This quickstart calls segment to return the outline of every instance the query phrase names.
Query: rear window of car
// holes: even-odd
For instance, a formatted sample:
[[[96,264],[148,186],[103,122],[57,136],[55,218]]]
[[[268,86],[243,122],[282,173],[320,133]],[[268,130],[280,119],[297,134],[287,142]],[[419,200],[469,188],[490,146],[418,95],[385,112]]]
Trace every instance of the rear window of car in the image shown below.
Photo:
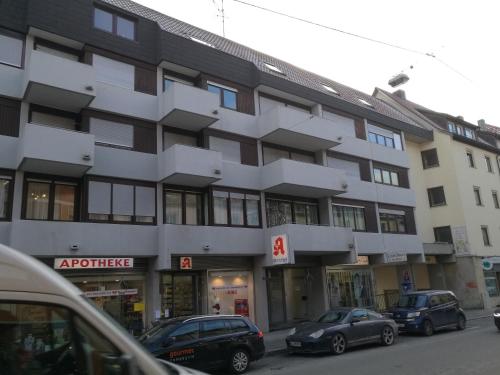
[[[201,322],[201,329],[200,336],[203,338],[216,336],[225,334],[229,333],[229,329],[226,325],[225,320],[221,319],[216,319],[214,320],[209,320]]]
[[[245,332],[249,331],[249,327],[247,323],[244,320],[240,319],[230,319],[232,320],[228,320],[229,326],[230,328],[232,333]]]

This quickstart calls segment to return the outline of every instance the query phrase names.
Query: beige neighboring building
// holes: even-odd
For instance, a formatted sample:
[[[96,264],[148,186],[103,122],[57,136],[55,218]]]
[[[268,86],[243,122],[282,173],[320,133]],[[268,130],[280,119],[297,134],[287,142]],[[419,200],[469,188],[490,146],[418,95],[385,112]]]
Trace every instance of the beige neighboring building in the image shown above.
[[[461,118],[433,111],[407,100],[403,91],[399,90],[392,94],[380,89],[375,89],[374,96],[383,100],[425,128],[434,130],[434,140],[422,143],[413,143],[410,138],[406,140],[407,152],[410,158],[410,186],[416,191],[416,206],[415,215],[418,232],[423,240],[431,288],[446,288],[454,291],[464,307],[471,308],[491,307],[500,304],[500,264],[496,264],[500,259],[500,152],[498,141],[499,137],[495,127],[488,126],[481,122],[479,127],[467,122]]]

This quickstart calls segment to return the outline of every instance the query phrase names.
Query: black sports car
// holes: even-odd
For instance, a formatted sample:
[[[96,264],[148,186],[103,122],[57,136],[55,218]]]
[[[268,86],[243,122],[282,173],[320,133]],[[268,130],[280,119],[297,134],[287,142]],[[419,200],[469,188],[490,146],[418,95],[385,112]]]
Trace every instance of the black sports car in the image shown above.
[[[316,321],[303,323],[292,329],[286,339],[287,347],[289,353],[307,353],[330,352],[334,354],[342,354],[349,347],[371,343],[380,343],[386,346],[392,345],[396,340],[398,333],[398,328],[395,322],[373,311],[361,308],[337,308],[327,312]]]

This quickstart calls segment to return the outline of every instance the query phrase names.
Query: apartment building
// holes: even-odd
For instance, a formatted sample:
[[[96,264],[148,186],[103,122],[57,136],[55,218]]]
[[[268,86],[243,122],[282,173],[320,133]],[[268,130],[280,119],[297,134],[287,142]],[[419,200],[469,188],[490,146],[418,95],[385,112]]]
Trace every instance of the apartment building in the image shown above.
[[[496,306],[500,301],[499,279],[498,266],[494,264],[500,254],[500,233],[498,225],[500,218],[499,190],[500,186],[500,173],[498,129],[481,122],[479,126],[466,122],[462,118],[443,113],[439,113],[407,100],[404,93],[400,91],[392,94],[376,88],[374,95],[402,112],[425,128],[434,130],[434,140],[418,144],[413,142],[407,143],[407,150],[410,157],[410,182],[416,193],[416,221],[422,237],[429,270],[431,288],[448,288],[454,290],[465,307],[476,308]],[[484,259],[489,260],[484,264]]]
[[[330,306],[349,305],[383,308],[401,290],[425,288],[430,284],[413,213],[417,202],[409,173],[408,142],[424,143],[432,140],[432,132],[376,98],[126,0],[16,1],[0,3],[0,241],[34,256],[60,272],[134,333],[154,319],[197,313],[236,313],[248,315],[264,329],[275,329],[318,314]]]

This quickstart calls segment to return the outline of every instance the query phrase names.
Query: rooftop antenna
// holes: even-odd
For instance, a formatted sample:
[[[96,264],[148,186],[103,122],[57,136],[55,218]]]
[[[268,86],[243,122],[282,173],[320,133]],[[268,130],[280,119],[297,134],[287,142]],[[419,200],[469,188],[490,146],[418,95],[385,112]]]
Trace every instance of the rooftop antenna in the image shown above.
[[[213,3],[216,8],[218,13],[217,17],[220,17],[222,21],[222,29],[223,37],[225,37],[225,17],[224,4],[224,0],[221,0],[221,7],[218,6],[215,0],[212,0]]]

